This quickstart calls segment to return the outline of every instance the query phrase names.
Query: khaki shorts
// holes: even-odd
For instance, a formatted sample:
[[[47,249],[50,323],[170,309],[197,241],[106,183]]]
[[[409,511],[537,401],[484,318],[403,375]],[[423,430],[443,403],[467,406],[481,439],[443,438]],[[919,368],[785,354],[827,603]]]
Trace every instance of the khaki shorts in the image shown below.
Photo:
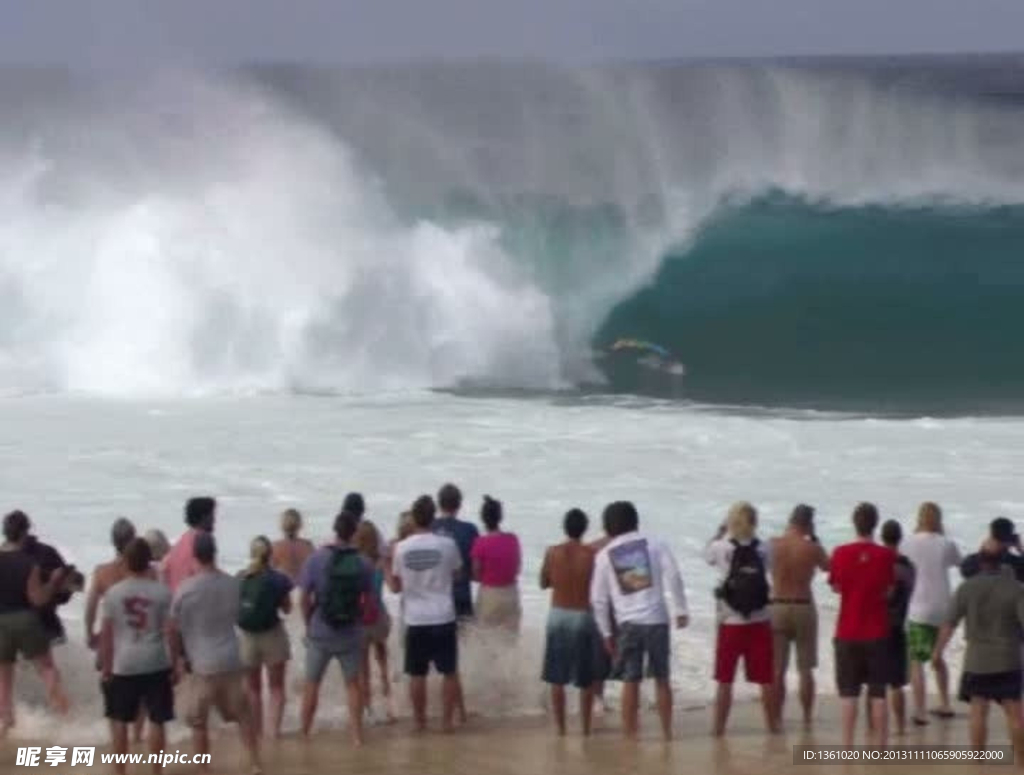
[[[240,654],[243,665],[247,668],[278,665],[289,660],[291,655],[289,638],[283,624],[279,624],[270,630],[259,633],[251,633],[240,630],[239,637]]]
[[[797,669],[803,671],[813,669],[818,665],[818,620],[816,608],[812,601],[807,603],[773,603],[771,607],[775,671],[777,675],[785,672],[788,667],[790,644],[795,645]]]
[[[242,671],[207,676],[191,674],[182,682],[177,694],[178,714],[191,727],[202,727],[207,724],[211,708],[215,708],[226,723],[250,720],[251,710],[244,684]]]
[[[364,626],[365,641],[369,644],[382,644],[386,645],[391,631],[391,619],[388,613],[382,610],[377,620],[374,624]]]
[[[19,655],[28,660],[34,660],[47,654],[50,649],[50,642],[36,610],[26,610],[0,614],[0,664],[12,664],[16,662]]]
[[[513,630],[518,630],[522,614],[518,587],[514,585],[506,587],[491,587],[481,585],[476,602],[475,624],[486,627],[503,627]]]

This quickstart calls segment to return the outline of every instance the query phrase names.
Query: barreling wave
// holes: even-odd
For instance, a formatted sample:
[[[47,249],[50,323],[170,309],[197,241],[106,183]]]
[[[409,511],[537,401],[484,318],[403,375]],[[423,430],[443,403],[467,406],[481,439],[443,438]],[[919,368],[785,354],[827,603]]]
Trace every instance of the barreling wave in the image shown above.
[[[643,336],[677,349],[689,367],[688,393],[708,400],[808,401],[924,395],[1011,399],[1024,379],[1015,338],[1024,191],[1024,113],[1005,87],[1018,62],[990,60],[651,66],[599,70],[495,65],[333,71],[299,67],[256,68],[230,73],[163,72],[119,79],[7,70],[0,79],[0,391],[80,391],[129,396],[234,391],[374,391],[474,385],[555,389],[606,379],[613,390],[623,384],[591,363],[590,351],[614,336]]]

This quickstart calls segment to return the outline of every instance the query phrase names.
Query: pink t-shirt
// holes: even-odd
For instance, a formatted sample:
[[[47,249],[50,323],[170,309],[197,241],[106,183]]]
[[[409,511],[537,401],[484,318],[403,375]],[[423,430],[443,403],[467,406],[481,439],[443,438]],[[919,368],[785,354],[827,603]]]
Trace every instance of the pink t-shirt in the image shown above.
[[[520,571],[521,557],[520,545],[517,536],[512,533],[501,532],[482,535],[474,542],[471,552],[471,558],[480,565],[480,583],[486,586],[503,587],[515,584]]]
[[[181,583],[195,574],[198,570],[198,565],[195,560],[193,551],[196,529],[189,529],[179,539],[164,558],[162,565],[164,583],[169,587],[172,593],[176,592]]]

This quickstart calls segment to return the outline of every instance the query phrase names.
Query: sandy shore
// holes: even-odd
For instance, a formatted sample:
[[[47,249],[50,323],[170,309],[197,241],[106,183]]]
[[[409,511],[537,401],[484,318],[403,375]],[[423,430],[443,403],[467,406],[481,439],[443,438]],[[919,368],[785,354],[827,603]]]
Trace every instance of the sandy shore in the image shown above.
[[[406,720],[389,727],[370,728],[365,748],[353,749],[344,730],[333,730],[317,733],[309,744],[294,736],[264,746],[265,772],[269,775],[315,775],[340,771],[368,775],[460,775],[467,772],[476,775],[632,775],[636,773],[681,773],[685,775],[792,772],[807,774],[839,772],[847,773],[896,771],[921,775],[935,771],[935,764],[868,765],[824,764],[793,766],[793,745],[838,743],[838,703],[830,697],[820,702],[815,732],[805,734],[791,718],[786,734],[771,738],[763,734],[759,706],[744,702],[735,707],[728,737],[717,741],[709,736],[709,709],[677,710],[676,739],[667,745],[660,740],[654,715],[645,714],[641,742],[629,745],[620,737],[616,715],[599,720],[596,734],[586,741],[571,727],[568,737],[558,739],[546,718],[537,717],[497,720],[474,718],[454,736],[435,731],[413,736]],[[893,741],[893,745],[965,743],[968,723],[962,711],[957,720],[937,722]],[[222,738],[214,744],[213,772],[241,772],[241,757],[232,737]],[[26,773],[29,769],[15,766],[16,744],[9,742],[0,745],[0,773]],[[1012,767],[949,765],[938,770],[952,773],[1009,772]],[[43,767],[41,771],[55,773],[104,771],[97,758],[95,767]],[[1003,744],[1006,739],[1002,719],[993,713],[992,744]],[[167,775],[195,772],[192,766],[168,766]],[[131,773],[149,773],[148,765],[130,768]]]

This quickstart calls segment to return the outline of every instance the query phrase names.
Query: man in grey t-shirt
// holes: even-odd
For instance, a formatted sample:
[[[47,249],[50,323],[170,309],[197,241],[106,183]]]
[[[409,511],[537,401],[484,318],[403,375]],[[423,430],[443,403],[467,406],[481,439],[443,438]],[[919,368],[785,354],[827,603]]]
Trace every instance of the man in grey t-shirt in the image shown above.
[[[128,749],[128,725],[138,717],[141,707],[145,706],[151,722],[149,740],[151,753],[159,753],[165,746],[164,724],[173,718],[173,690],[171,678],[171,664],[165,640],[165,627],[172,596],[166,586],[148,577],[151,558],[149,544],[135,537],[124,547],[123,554],[128,576],[108,589],[103,599],[100,649],[105,715],[111,722],[114,753],[126,753]],[[125,763],[115,763],[116,772],[125,773]],[[157,763],[153,772],[159,772],[161,768]]]
[[[258,744],[249,703],[243,684],[243,670],[235,628],[240,602],[240,584],[238,579],[222,572],[216,565],[216,542],[211,533],[198,533],[195,537],[193,552],[199,571],[179,586],[171,605],[171,648],[177,674],[189,673],[186,688],[188,699],[183,702],[186,720],[192,728],[195,753],[209,753],[208,718],[211,707],[216,707],[225,722],[238,722],[242,742],[254,771],[260,769]]]

